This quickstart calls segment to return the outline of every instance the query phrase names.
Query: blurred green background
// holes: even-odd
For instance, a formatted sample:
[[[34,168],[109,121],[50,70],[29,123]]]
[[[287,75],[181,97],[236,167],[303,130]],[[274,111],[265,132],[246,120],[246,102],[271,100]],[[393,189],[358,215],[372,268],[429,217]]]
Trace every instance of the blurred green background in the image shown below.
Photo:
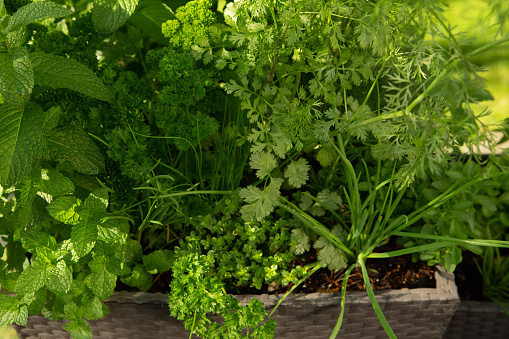
[[[487,81],[488,90],[491,92],[495,100],[482,103],[475,105],[475,113],[480,114],[487,109],[493,113],[480,119],[484,124],[493,126],[494,127],[505,119],[509,118],[509,43],[505,43],[495,49],[481,55],[472,60],[478,65],[484,67],[487,71],[482,75]],[[482,0],[449,0],[449,7],[444,14],[448,18],[455,33],[464,32],[466,38],[471,38],[471,46],[465,45],[465,48],[473,48],[477,46],[493,40],[497,30],[493,25],[496,20],[490,9],[489,3],[494,1]],[[17,338],[15,331],[10,327],[0,328],[0,339],[13,339]],[[509,0],[507,3],[502,5],[502,10],[495,14],[509,16]],[[508,34],[509,32],[505,30],[504,34]]]

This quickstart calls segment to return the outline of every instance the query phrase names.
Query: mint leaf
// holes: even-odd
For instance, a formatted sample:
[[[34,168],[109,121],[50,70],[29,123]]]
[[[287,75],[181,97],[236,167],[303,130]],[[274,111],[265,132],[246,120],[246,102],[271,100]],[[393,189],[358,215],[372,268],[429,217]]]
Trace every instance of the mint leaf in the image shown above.
[[[155,274],[165,272],[170,270],[173,264],[174,259],[174,255],[173,251],[167,250],[157,250],[147,255],[143,255],[143,264],[148,273]]]
[[[111,295],[116,285],[117,276],[114,274],[106,270],[106,265],[107,259],[102,256],[100,257],[96,257],[88,264],[92,272],[85,280],[85,283],[100,300],[104,300]]]
[[[26,98],[27,102],[32,90],[34,83],[34,74],[31,66],[26,47],[17,47],[13,49],[12,58],[12,65],[14,73],[14,82],[17,90],[17,94],[22,97]]]
[[[9,326],[14,323],[16,319],[19,319],[20,308],[19,305],[19,301],[17,298],[1,294],[0,293],[0,327]]]
[[[79,257],[83,257],[91,251],[94,246],[97,239],[98,231],[96,224],[85,219],[81,219],[72,227],[71,234],[71,241],[74,249]]]
[[[34,292],[43,287],[46,283],[49,277],[50,271],[50,266],[48,263],[37,261],[27,267],[21,274],[18,279],[15,290],[17,294],[23,294],[30,293]]]
[[[172,14],[164,4],[160,1],[152,0],[145,0],[140,3],[135,11],[128,20],[131,23],[149,36],[154,37],[158,37],[159,40],[164,37],[161,30],[161,27],[163,23],[173,18]]]
[[[62,327],[63,329],[71,332],[71,335],[73,339],[92,339],[92,332],[88,324],[85,320],[81,319],[76,319],[78,320],[73,320],[67,324]]]
[[[60,196],[74,193],[74,186],[71,180],[66,177],[62,174],[56,171],[45,169],[41,169],[41,177],[39,181],[39,190],[53,197],[57,197]]]
[[[108,242],[114,242],[116,241],[125,242],[127,238],[129,231],[130,227],[128,221],[123,219],[117,219],[109,218],[98,224],[98,240],[102,240]]]
[[[74,225],[78,223],[79,219],[79,215],[76,211],[76,208],[81,205],[81,200],[75,197],[71,196],[64,196],[58,198],[50,203],[46,208],[51,216],[57,220],[62,222],[66,224]]]
[[[31,253],[35,253],[38,247],[43,247],[50,248],[56,245],[56,241],[54,237],[47,233],[43,232],[33,231],[35,230],[21,230],[21,241],[24,247],[27,251]]]
[[[93,175],[98,173],[104,171],[104,159],[100,151],[97,147],[84,131],[70,128],[66,128],[55,132],[46,137],[50,153],[53,158],[58,161],[71,164],[75,170],[84,174]]]
[[[110,33],[116,30],[126,22],[133,13],[138,3],[138,0],[95,0],[92,10],[92,20],[96,29],[102,33]]]
[[[29,301],[28,309],[28,313],[34,315],[41,313],[44,307],[46,299],[46,290],[43,288],[41,288],[34,293],[27,294],[23,297],[27,297]]]
[[[82,313],[81,309],[77,306],[75,302],[74,302],[70,300],[65,303],[64,308],[64,314],[67,320],[78,320],[82,318]]]
[[[72,59],[41,52],[37,52],[29,54],[29,58],[32,65],[35,77],[35,84],[56,88],[65,88],[70,89],[97,99],[110,102],[112,100],[112,96],[109,90],[99,78],[87,67]]]
[[[53,266],[46,285],[49,290],[57,295],[64,296],[68,293],[71,287],[72,281],[72,271],[66,264],[65,260],[60,260],[54,268]]]
[[[10,19],[9,23],[7,27],[7,32],[10,32],[17,28],[17,27],[26,25],[43,19],[50,18],[57,18],[72,14],[72,12],[61,6],[53,2],[37,1],[28,4],[18,9]]]
[[[12,56],[7,53],[0,53],[0,94],[4,99],[8,103],[21,110],[24,107],[25,99],[19,96],[17,90],[15,78],[16,80],[16,77],[14,72]]]
[[[95,295],[88,293],[83,296],[82,303],[83,317],[89,320],[94,320],[101,319],[108,315],[110,311],[107,306],[103,303]]]
[[[307,160],[303,158],[300,158],[296,161],[291,161],[286,170],[284,175],[286,179],[287,178],[290,185],[295,188],[300,188],[306,183],[309,178],[308,173],[310,169]]]
[[[148,291],[151,285],[153,280],[152,275],[147,272],[141,264],[136,264],[129,276],[121,277],[121,281],[126,284],[130,286],[136,287],[143,291]]]
[[[280,186],[284,180],[277,178],[272,178],[270,184],[266,189],[262,191],[258,187],[249,186],[240,190],[239,195],[243,200],[249,204],[242,207],[240,211],[244,220],[248,221],[253,220],[261,220],[270,214],[278,203],[278,199],[280,195]]]
[[[23,112],[8,105],[0,105],[0,140],[3,140],[0,144],[0,184],[8,187],[21,181],[26,174],[30,171],[38,155],[39,147],[42,137],[42,130],[41,126],[43,118],[43,111],[38,105],[29,103]]]

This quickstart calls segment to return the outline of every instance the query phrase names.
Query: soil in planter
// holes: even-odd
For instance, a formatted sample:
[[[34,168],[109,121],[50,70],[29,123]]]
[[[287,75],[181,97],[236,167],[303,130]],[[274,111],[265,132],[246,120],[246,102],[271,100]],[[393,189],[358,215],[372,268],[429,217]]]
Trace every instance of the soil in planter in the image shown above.
[[[412,288],[436,288],[436,282],[434,276],[435,268],[423,262],[413,263],[410,255],[384,259],[367,259],[367,265],[373,290]],[[341,289],[345,271],[333,271],[323,268],[317,271],[293,291],[295,293],[335,292]],[[261,294],[265,293],[272,294],[284,293],[293,286],[289,285],[282,287],[274,285],[268,286],[263,286],[262,290],[248,287],[242,287],[227,291],[233,294]],[[166,272],[156,277],[150,292],[169,293],[169,285],[172,279],[171,272]],[[347,291],[364,291],[365,287],[360,268],[351,272],[347,287]],[[293,264],[302,265],[316,261],[316,252],[313,249],[297,260]],[[136,291],[138,290],[124,284],[119,279],[116,290]],[[376,252],[384,252],[402,248],[392,245],[387,245],[378,248]]]

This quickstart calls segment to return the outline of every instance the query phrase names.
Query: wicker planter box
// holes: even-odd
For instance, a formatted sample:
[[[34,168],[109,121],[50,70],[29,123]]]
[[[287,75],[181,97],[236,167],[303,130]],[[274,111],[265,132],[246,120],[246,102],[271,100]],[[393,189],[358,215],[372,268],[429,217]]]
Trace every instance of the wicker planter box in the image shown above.
[[[424,332],[427,339],[441,339],[459,304],[459,300],[453,276],[440,267],[436,272],[437,288],[378,291],[376,295],[382,309],[397,336],[401,338],[423,338]],[[189,338],[189,332],[184,330],[182,323],[170,316],[165,295],[141,293],[116,293],[107,300],[107,304],[111,311],[110,315],[103,319],[89,322],[95,338],[108,339],[148,339],[159,338],[171,339]],[[328,338],[340,313],[340,295],[333,293],[291,294],[278,309],[274,317],[278,325],[276,331],[276,338]],[[347,293],[345,317],[339,337],[361,339],[387,338],[365,292]],[[41,316],[29,316],[27,327],[14,325],[20,339],[44,339],[70,338],[69,333],[60,329],[64,322],[48,320]],[[238,297],[244,305],[253,297],[260,298],[269,309],[275,306],[281,295],[264,295],[258,296],[247,295]]]
[[[495,339],[505,339],[509,337],[509,317],[495,302],[466,300],[461,302],[445,334],[444,339],[461,339],[472,338]]]

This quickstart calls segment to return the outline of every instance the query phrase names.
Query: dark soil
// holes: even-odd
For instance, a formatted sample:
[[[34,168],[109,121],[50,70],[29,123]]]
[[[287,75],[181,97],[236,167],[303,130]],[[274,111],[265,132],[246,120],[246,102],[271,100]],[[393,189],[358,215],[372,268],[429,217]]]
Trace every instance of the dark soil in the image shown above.
[[[371,285],[374,290],[412,288],[434,288],[436,284],[434,276],[435,268],[423,262],[413,263],[410,255],[386,259],[367,259],[367,267],[369,272]],[[331,292],[340,291],[344,276],[345,271],[333,271],[323,268],[318,270],[293,291],[296,293]],[[290,284],[289,286],[280,287],[275,285],[267,286],[263,286],[262,290],[246,287],[228,291],[233,294],[255,294],[266,293],[273,294],[284,293],[294,285]],[[171,272],[166,272],[156,277],[150,292],[155,292],[168,293],[171,280]],[[348,291],[364,291],[365,287],[360,267],[352,272],[349,278],[347,288]],[[304,265],[308,263],[316,261],[316,252],[313,250],[308,252],[305,256],[295,261],[295,264]],[[128,286],[118,281],[116,290],[136,291],[136,289]],[[398,247],[391,246],[377,249],[377,252],[383,252],[391,250],[398,249]]]

